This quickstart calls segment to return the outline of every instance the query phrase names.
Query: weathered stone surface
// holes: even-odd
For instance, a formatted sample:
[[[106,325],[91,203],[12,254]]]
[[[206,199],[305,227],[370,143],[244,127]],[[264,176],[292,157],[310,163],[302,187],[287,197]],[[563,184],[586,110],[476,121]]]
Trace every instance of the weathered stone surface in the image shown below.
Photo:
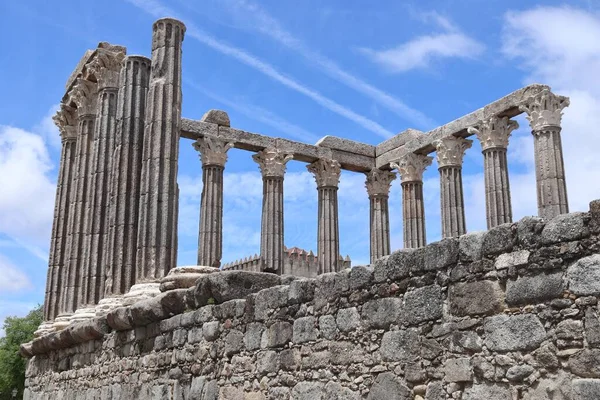
[[[319,382],[300,382],[294,386],[292,390],[292,398],[299,400],[326,400],[323,398],[324,384]]]
[[[532,246],[540,241],[541,233],[545,225],[543,218],[535,216],[528,216],[523,218],[516,223],[517,229],[517,236],[518,242],[522,245],[527,247]]]
[[[341,332],[347,332],[352,331],[360,327],[361,323],[360,315],[356,308],[352,307],[353,308],[340,309],[337,314],[336,321],[338,328]]]
[[[273,274],[243,271],[222,271],[222,272],[201,277],[197,282],[195,294],[196,304],[199,306],[206,305],[212,297],[216,303],[222,303],[229,300],[236,299],[241,299],[252,293],[256,293],[262,290],[270,287],[279,285],[281,282],[281,278]]]
[[[367,399],[370,400],[387,400],[392,399],[403,400],[407,400],[411,398],[409,389],[404,385],[400,379],[390,372],[386,372],[378,375],[369,392]]]
[[[415,262],[411,267],[412,271],[421,269],[425,271],[441,270],[458,262],[459,248],[459,240],[454,238],[448,238],[440,241],[432,243],[422,249],[423,253],[423,262],[422,266]]]
[[[293,331],[292,324],[282,321],[276,321],[264,331],[261,340],[261,348],[270,347],[277,347],[285,345],[292,340]]]
[[[569,359],[569,367],[572,373],[578,376],[586,378],[600,378],[600,349],[583,349]]]
[[[557,374],[559,375],[550,376],[545,379],[541,379],[536,387],[530,388],[525,398],[529,400],[550,400],[557,399],[570,400],[568,399],[576,400],[573,397],[571,385],[571,377],[562,371]]]
[[[335,338],[337,331],[337,327],[336,322],[334,317],[330,315],[324,315],[319,318],[319,327],[321,335],[325,338],[330,340]]]
[[[447,382],[469,382],[473,380],[473,371],[470,360],[469,358],[458,358],[454,359],[448,359],[444,364],[444,380]]]
[[[538,347],[544,340],[546,336],[546,332],[538,317],[532,314],[523,314],[514,316],[500,315],[486,318],[484,322],[484,328],[486,335],[485,344],[491,351],[500,351],[532,350]]]
[[[398,298],[384,298],[370,301],[363,306],[361,316],[368,326],[375,328],[388,328],[393,323],[398,323],[402,311],[403,305],[402,300]]]
[[[406,362],[413,361],[419,354],[419,341],[417,331],[413,329],[406,330],[385,332],[381,342],[380,352],[383,360],[390,361],[397,361]]]
[[[498,256],[495,262],[495,268],[499,270],[514,267],[522,267],[527,265],[530,252],[527,250],[521,250],[515,252],[502,254]]]
[[[568,268],[567,275],[568,289],[573,293],[577,295],[593,295],[595,296],[600,295],[600,254],[595,254],[580,259]]]
[[[215,109],[211,109],[204,114],[200,120],[204,122],[215,124],[228,127],[230,126],[230,120],[228,114],[224,111]]]
[[[280,359],[278,353],[275,351],[266,350],[268,351],[261,351],[257,356],[257,371],[262,374],[270,373],[278,371],[280,366]]]
[[[373,279],[374,272],[374,268],[369,266],[356,266],[351,269],[349,275],[349,288],[351,291],[369,288]]]
[[[506,377],[511,381],[518,382],[522,381],[534,372],[534,368],[529,365],[516,365],[509,368],[506,373]]]
[[[496,313],[502,310],[504,301],[504,295],[497,281],[477,281],[468,283],[458,283],[450,286],[449,293],[449,305],[450,313],[457,316],[462,316],[486,314],[487,315]]]
[[[585,335],[587,342],[590,347],[600,347],[600,321],[598,318],[597,314],[592,307],[588,307],[586,310],[584,319]]]
[[[160,282],[160,291],[162,292],[175,289],[180,289],[193,287],[198,279],[205,274],[219,272],[221,271],[217,268],[200,266],[181,266],[183,267],[172,268],[169,272]]]
[[[353,391],[346,387],[344,387],[340,384],[336,382],[330,381],[325,385],[324,398],[330,400],[358,400],[361,398],[360,393]]]
[[[491,255],[496,255],[509,252],[513,249],[515,237],[512,224],[503,224],[491,229],[485,233],[482,245],[482,255],[486,256]]]
[[[307,342],[316,340],[317,336],[316,321],[314,317],[311,316],[307,317],[299,318],[294,321],[293,328],[293,342],[299,344]]]
[[[572,383],[573,393],[573,400],[596,400],[600,395],[600,379],[574,379]]]
[[[548,244],[576,240],[589,236],[589,230],[587,227],[587,216],[585,213],[578,212],[574,213],[558,215],[546,223],[544,228],[541,233],[541,239],[544,244]]]
[[[404,278],[408,276],[410,271],[414,250],[410,249],[403,249],[392,253],[392,254],[377,261],[374,267],[374,274],[373,278],[376,283],[384,282],[388,279],[392,280],[396,280]]]
[[[315,279],[299,279],[290,283],[288,295],[289,303],[294,304],[305,302],[312,300],[314,294],[316,283]]]
[[[442,315],[442,295],[441,288],[437,285],[431,285],[425,287],[416,289],[405,294],[404,299],[404,306],[403,315],[404,321],[410,324],[417,324],[424,321],[439,319]]]
[[[482,257],[482,251],[483,241],[486,232],[480,231],[482,232],[471,232],[464,235],[460,236],[459,241],[459,255],[461,260],[468,261],[479,261]]]
[[[506,288],[506,301],[509,306],[517,305],[536,304],[548,300],[561,297],[563,289],[563,276],[562,272],[551,274],[544,274],[524,277],[520,277],[515,280],[508,280]]]
[[[463,395],[462,399],[465,400],[512,400],[513,398],[510,389],[506,386],[498,384],[499,385],[491,384],[475,384],[471,387],[466,389]]]
[[[288,301],[290,286],[277,286],[265,289],[258,292],[255,298],[255,320],[262,321],[269,317],[271,310],[286,306]]]

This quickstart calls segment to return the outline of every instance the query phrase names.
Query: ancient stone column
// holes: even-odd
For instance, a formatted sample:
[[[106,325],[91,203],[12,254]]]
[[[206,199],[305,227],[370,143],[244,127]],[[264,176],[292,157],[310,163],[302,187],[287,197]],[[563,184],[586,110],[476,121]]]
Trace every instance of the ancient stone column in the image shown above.
[[[86,304],[81,286],[82,271],[81,267],[85,250],[84,240],[85,230],[85,217],[90,205],[89,196],[91,160],[91,145],[93,137],[97,108],[97,84],[79,77],[70,94],[70,102],[77,104],[77,138],[73,184],[73,190],[70,197],[71,218],[69,222],[67,241],[68,265],[63,285],[67,286],[61,294],[61,313],[72,313],[81,305]]]
[[[153,25],[152,64],[145,119],[141,177],[139,219],[138,232],[136,282],[151,281],[165,276],[171,268],[176,267],[177,244],[178,187],[177,178],[181,116],[181,70],[182,42],[184,37],[185,27],[182,22],[168,18],[157,20]]]
[[[262,271],[269,272],[283,274],[284,230],[283,191],[283,181],[286,168],[286,164],[293,156],[274,149],[266,149],[259,152],[253,156],[254,161],[258,163],[262,174],[263,182],[263,196],[262,211],[261,234],[261,251]]]
[[[486,216],[488,230],[501,224],[512,222],[512,211],[510,189],[507,161],[507,149],[511,132],[518,128],[518,123],[506,117],[500,117],[494,116],[485,121],[478,123],[477,127],[471,127],[467,129],[469,133],[476,134],[481,144],[482,150],[484,157],[484,173],[486,204]]]
[[[391,167],[398,169],[401,178],[402,184],[403,218],[404,234],[404,248],[416,248],[423,247],[426,243],[426,235],[424,205],[423,192],[423,173],[426,167],[431,165],[433,158],[425,155],[410,153],[405,156],[396,162],[390,163]]]
[[[392,182],[396,177],[395,173],[378,169],[374,169],[366,174],[366,187],[370,202],[370,259],[371,263],[382,257],[390,254],[390,240],[389,211],[388,204],[390,187]]]
[[[458,138],[451,136],[435,141],[434,146],[436,147],[438,166],[440,177],[441,212],[442,224],[442,238],[457,237],[466,233],[465,214],[462,181],[462,167],[464,152],[472,146],[472,141],[462,138]]]
[[[44,307],[44,318],[46,322],[52,320],[58,315],[60,296],[65,280],[65,265],[67,260],[66,247],[69,217],[72,210],[69,203],[70,197],[73,190],[73,179],[77,134],[76,109],[61,102],[60,109],[53,118],[60,132],[62,144],[54,212],[49,258],[49,262]]]
[[[569,105],[569,98],[562,96],[558,96],[546,89],[532,97],[519,107],[521,111],[526,112],[534,138],[538,209],[539,216],[546,219],[550,219],[560,214],[568,213],[568,204],[561,139],[560,135],[561,129],[562,110]]]
[[[338,271],[340,269],[339,256],[340,255],[339,244],[338,204],[337,193],[341,171],[341,167],[339,162],[335,160],[320,159],[307,166],[308,171],[313,173],[317,184],[318,196],[318,246],[317,253],[319,264],[319,274]]]
[[[224,167],[227,160],[227,152],[234,144],[211,136],[200,137],[192,146],[200,153],[203,175],[203,188],[201,197],[199,238],[198,249],[198,265],[205,266],[220,267],[222,255],[223,205],[223,181]]]
[[[110,187],[109,183],[116,131],[117,99],[121,64],[125,53],[106,51],[98,48],[96,56],[88,66],[88,74],[94,76],[98,84],[98,98],[94,137],[92,145],[91,184],[89,188],[90,212],[87,213],[85,222],[86,236],[85,244],[86,250],[82,265],[81,281],[80,285],[84,304],[97,304],[104,294],[105,268],[106,261],[105,256],[108,239],[108,215]]]
[[[144,138],[144,121],[151,66],[150,59],[142,56],[127,56],[124,61],[120,74],[120,84],[118,100],[116,124],[115,149],[112,161],[112,171],[109,214],[109,244],[106,250],[106,269],[105,296],[126,293],[135,283],[138,222],[140,198],[140,182],[142,162],[142,146]]]

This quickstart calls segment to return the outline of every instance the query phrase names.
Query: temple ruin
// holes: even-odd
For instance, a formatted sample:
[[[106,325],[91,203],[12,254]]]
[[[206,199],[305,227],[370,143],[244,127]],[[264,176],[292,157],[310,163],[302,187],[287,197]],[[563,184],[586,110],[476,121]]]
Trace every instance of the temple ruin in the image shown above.
[[[227,112],[210,109],[199,121],[182,118],[181,62],[185,25],[166,17],[153,23],[151,58],[126,54],[126,48],[105,43],[85,53],[69,80],[55,121],[61,132],[62,145],[44,310],[45,320],[35,340],[21,348],[29,360],[27,397],[45,399],[44,390],[69,396],[140,398],[265,399],[334,399],[445,399],[456,391],[466,399],[513,399],[510,394],[530,390],[523,379],[497,378],[480,364],[499,353],[546,351],[550,365],[527,385],[536,388],[547,377],[573,385],[584,400],[587,387],[600,388],[599,373],[582,374],[584,359],[570,369],[549,361],[560,350],[576,348],[588,353],[600,343],[577,330],[585,314],[586,332],[596,318],[597,274],[598,204],[588,213],[569,213],[561,143],[561,117],[570,100],[539,83],[527,86],[464,116],[427,132],[409,129],[375,146],[328,135],[313,145],[232,128]],[[263,176],[263,194],[260,253],[245,267],[222,266],[223,178],[229,148],[248,150]],[[283,183],[288,162],[303,162],[314,176],[318,200],[318,240],[309,279],[299,279],[285,261]],[[365,195],[370,199],[370,266],[349,268],[349,261],[340,257],[337,192],[342,169],[365,175]],[[189,141],[200,154],[203,187],[201,200],[197,266],[177,267],[178,157],[180,141]],[[513,117],[525,112],[535,147],[538,216],[513,222],[507,156],[511,132],[519,126]],[[471,147],[474,138],[482,143],[488,233],[467,233],[461,172],[464,153]],[[440,178],[442,241],[427,245],[422,174],[436,156]],[[404,249],[391,253],[388,192],[398,173],[401,182]],[[574,312],[543,315],[536,304]],[[561,325],[564,342],[545,341]],[[146,370],[139,383],[124,377]],[[513,363],[531,374],[521,355]],[[588,273],[593,282],[586,286],[581,277]],[[478,368],[469,358],[482,357]],[[460,333],[449,343],[441,338]],[[177,348],[195,355],[176,355]]]

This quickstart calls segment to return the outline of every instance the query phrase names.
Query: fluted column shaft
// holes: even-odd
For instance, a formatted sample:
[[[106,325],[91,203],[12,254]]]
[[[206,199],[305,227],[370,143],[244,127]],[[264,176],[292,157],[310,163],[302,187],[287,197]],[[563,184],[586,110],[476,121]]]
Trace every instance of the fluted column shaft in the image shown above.
[[[181,67],[182,45],[185,27],[180,21],[166,18],[156,21],[153,26],[152,63],[150,83],[147,99],[142,161],[138,234],[136,282],[147,280],[155,280],[165,275],[172,268],[176,266],[177,244],[178,191],[177,178],[181,114]]]
[[[472,146],[472,141],[467,139],[451,136],[433,142],[436,148],[440,177],[441,214],[442,222],[442,238],[457,237],[466,233],[466,229],[462,179],[462,164],[465,151]]]
[[[374,169],[365,175],[367,176],[365,185],[369,196],[370,204],[370,259],[371,263],[384,256],[389,255],[391,251],[390,246],[389,205],[389,192],[391,183],[396,177],[394,173],[377,169]]]
[[[317,185],[318,195],[318,235],[317,254],[319,262],[319,274],[338,271],[343,266],[340,262],[339,226],[338,217],[338,199],[337,195],[339,180],[341,172],[340,162],[333,160],[319,159],[308,166],[308,170],[314,174]]]
[[[423,182],[422,180],[424,169],[432,163],[432,157],[411,153],[405,156],[396,162],[390,163],[393,168],[397,168],[401,178],[402,182],[403,224],[404,248],[416,248],[423,247],[426,243],[425,214],[424,210],[423,187]]]
[[[262,271],[279,274],[283,274],[284,230],[284,211],[283,182],[287,162],[292,159],[292,155],[287,155],[275,149],[266,149],[253,156],[254,161],[258,163],[262,174],[263,182],[263,194],[261,228],[261,253]]]
[[[194,144],[194,148],[199,151],[202,162],[203,178],[203,188],[200,209],[200,221],[198,251],[198,265],[220,267],[222,256],[223,202],[223,183],[224,167],[227,160],[227,152],[234,144],[207,135],[197,140]]]
[[[61,103],[61,109],[53,119],[61,131],[62,144],[58,178],[49,257],[49,265],[47,277],[44,307],[44,317],[46,321],[52,320],[58,315],[62,288],[65,283],[66,263],[68,254],[66,254],[69,216],[72,210],[69,203],[73,185],[73,178],[76,149],[76,133],[74,109]]]
[[[534,138],[538,209],[538,215],[546,219],[550,219],[560,214],[568,213],[568,204],[562,147],[560,135],[561,131],[562,110],[569,105],[569,99],[565,97],[556,95],[546,89],[526,100],[519,108],[527,114]]]
[[[115,149],[112,161],[110,191],[109,220],[108,224],[109,236],[109,244],[106,248],[106,267],[105,296],[125,293],[136,283],[135,278],[138,224],[140,197],[140,182],[142,162],[142,147],[144,136],[144,122],[150,70],[150,59],[140,56],[127,56],[121,69],[116,124]]]

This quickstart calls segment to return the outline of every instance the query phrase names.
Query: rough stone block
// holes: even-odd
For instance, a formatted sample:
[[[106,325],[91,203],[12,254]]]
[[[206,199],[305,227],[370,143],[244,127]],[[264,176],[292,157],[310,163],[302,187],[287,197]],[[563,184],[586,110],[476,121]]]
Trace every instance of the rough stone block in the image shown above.
[[[485,231],[481,231],[477,232],[471,232],[466,234],[459,237],[459,255],[460,259],[467,262],[471,262],[481,260],[482,256],[482,250],[483,240],[485,235]]]
[[[441,287],[437,285],[430,285],[407,292],[404,297],[404,310],[403,317],[405,322],[409,324],[418,324],[418,323],[430,320],[435,320],[441,317],[443,305]]]
[[[363,361],[364,356],[361,347],[356,344],[352,342],[346,341],[335,341],[329,343],[329,350],[331,363],[337,365],[346,365],[354,363],[359,363]]]
[[[584,324],[586,341],[590,347],[600,347],[600,321],[596,313],[592,307],[588,307],[585,313]]]
[[[337,333],[337,327],[335,319],[332,315],[326,315],[319,317],[319,329],[322,337],[326,339],[333,340]]]
[[[445,400],[446,394],[444,390],[443,385],[441,381],[435,381],[427,383],[426,391],[425,400]]]
[[[257,369],[258,373],[263,374],[274,372],[278,372],[280,368],[280,359],[279,355],[276,351],[272,351],[268,350],[259,352],[257,356]]]
[[[275,309],[287,306],[290,286],[275,286],[259,291],[256,295],[254,305],[255,315],[255,319],[259,321],[265,321],[269,316],[271,311]]]
[[[584,349],[570,357],[568,364],[572,373],[583,378],[600,378],[600,349]]]
[[[513,248],[515,240],[515,235],[513,231],[513,224],[502,224],[487,231],[484,236],[482,246],[482,256],[496,255],[511,252]]]
[[[327,400],[323,398],[324,384],[320,382],[310,382],[305,381],[297,383],[293,388],[292,391],[292,399],[297,400]]]
[[[211,298],[218,304],[235,299],[242,299],[249,295],[270,287],[276,286],[281,284],[281,279],[278,275],[266,273],[243,271],[220,271],[222,272],[204,275],[197,281],[195,293],[196,304],[200,307],[206,305]]]
[[[341,332],[347,332],[355,330],[360,327],[361,321],[360,315],[355,307],[351,307],[353,308],[340,309],[337,314],[336,321],[338,328]]]
[[[455,359],[448,359],[444,364],[444,380],[447,382],[469,382],[473,380],[473,369],[469,358],[457,358]]]
[[[519,244],[524,247],[531,247],[540,242],[541,233],[545,225],[543,218],[535,216],[528,216],[523,218],[516,223],[517,229],[517,239]]]
[[[349,288],[351,291],[363,289],[369,289],[373,280],[374,268],[369,266],[356,266],[351,269],[349,275]]]
[[[513,267],[522,267],[527,265],[530,253],[528,250],[522,250],[514,252],[502,254],[498,256],[495,262],[495,267],[497,270],[506,269]]]
[[[262,335],[265,329],[264,325],[260,323],[251,323],[247,325],[244,340],[245,345],[248,350],[252,351],[260,348],[261,341]]]
[[[226,356],[230,356],[239,352],[243,349],[244,345],[244,334],[237,330],[232,330],[226,335],[225,340],[224,351]]]
[[[399,298],[382,298],[380,299],[372,300],[363,305],[362,312],[361,314],[363,319],[369,327],[381,329],[386,329],[393,323],[398,323],[403,307],[403,301]]]
[[[110,311],[107,315],[107,319],[108,325],[112,328],[116,330],[124,330],[131,329],[133,326],[131,319],[131,313],[129,307],[120,307]]]
[[[379,351],[380,351],[383,360],[388,361],[395,361],[408,362],[413,361],[420,355],[419,342],[419,337],[416,329],[409,329],[408,330],[392,331],[384,333]]]
[[[576,295],[585,296],[591,295],[596,296],[600,295],[600,254],[596,254],[582,258],[569,267],[567,271],[567,275],[568,289]]]
[[[219,331],[220,323],[217,321],[206,322],[202,327],[202,329],[203,335],[205,340],[209,341],[213,341],[217,339],[219,336]]]
[[[573,396],[573,400],[597,400],[600,396],[600,379],[574,379],[572,382]]]
[[[449,303],[450,313],[457,316],[482,315],[489,315],[500,312],[504,307],[504,294],[497,281],[491,281],[487,280],[465,283],[456,283],[449,287]]]
[[[589,230],[587,226],[587,221],[590,217],[585,213],[575,212],[573,213],[560,215],[547,222],[541,233],[541,239],[543,244],[548,244],[581,239],[589,236]]]
[[[497,384],[476,384],[471,387],[466,389],[463,395],[462,400],[512,400],[513,398],[510,390],[508,386]]]
[[[316,283],[315,279],[298,279],[290,283],[290,287],[288,295],[289,303],[291,304],[295,304],[308,302],[313,300]]]
[[[409,276],[410,270],[410,265],[413,258],[414,249],[404,249],[393,252],[390,256],[381,258],[375,262],[373,280],[377,283],[382,283],[389,279],[394,280],[402,279]]]
[[[489,317],[484,320],[484,330],[486,334],[485,343],[488,348],[493,351],[503,351],[534,350],[546,339],[546,332],[542,324],[537,316],[532,314],[522,314],[520,315],[500,315]]]
[[[533,276],[520,277],[515,280],[508,280],[506,284],[506,301],[508,305],[512,306],[532,304],[537,304],[549,299],[559,298],[563,291],[563,274],[560,272],[552,274],[544,274]]]
[[[261,339],[261,347],[264,348],[278,347],[283,346],[289,343],[292,339],[293,331],[292,324],[282,321],[277,321],[267,328],[264,332]]]
[[[349,290],[348,276],[350,271],[344,271],[322,274],[317,276],[314,299],[314,306],[317,310],[322,308],[329,303],[329,301],[338,297],[343,293]]]
[[[311,316],[295,319],[293,326],[293,341],[295,344],[299,344],[311,341],[315,341],[317,338],[317,330],[315,326],[316,322],[315,318]]]
[[[532,374],[536,370],[532,366],[526,364],[522,365],[516,365],[511,367],[507,370],[506,375],[507,379],[513,382],[522,382],[526,378]]]
[[[353,391],[349,388],[345,387],[338,383],[333,381],[329,381],[325,386],[324,398],[328,400],[357,400],[361,399],[360,393]]]
[[[579,340],[583,339],[583,325],[582,321],[571,319],[567,319],[558,323],[555,329],[555,334],[558,339],[573,340]]]
[[[437,271],[453,265],[458,262],[459,250],[459,240],[455,238],[449,238],[436,242],[432,243],[420,249],[423,253],[423,264],[413,263],[411,267],[411,271]]]
[[[399,377],[390,372],[385,372],[378,375],[369,392],[367,400],[388,400],[392,399],[399,400],[408,400],[412,398],[410,390],[402,381]]]

